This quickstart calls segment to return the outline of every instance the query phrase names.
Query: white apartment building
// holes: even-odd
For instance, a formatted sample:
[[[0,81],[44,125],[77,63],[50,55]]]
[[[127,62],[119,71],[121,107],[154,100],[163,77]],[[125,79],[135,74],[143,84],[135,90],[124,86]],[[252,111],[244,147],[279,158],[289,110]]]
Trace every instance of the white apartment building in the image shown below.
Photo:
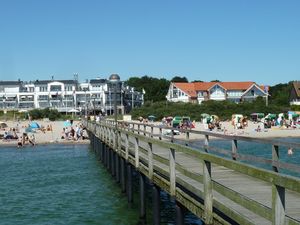
[[[49,108],[56,109],[61,112],[67,112],[77,110],[81,112],[90,112],[97,113],[101,112],[108,115],[113,114],[114,106],[114,95],[116,92],[117,111],[122,114],[129,111],[133,108],[143,104],[143,93],[135,91],[129,91],[133,88],[124,87],[124,82],[118,82],[115,87],[106,79],[101,79],[92,79],[88,81],[80,83],[76,80],[37,80],[33,82],[15,81],[0,81],[0,109],[11,110],[15,109],[20,110],[28,110],[36,108],[42,109],[45,108]]]

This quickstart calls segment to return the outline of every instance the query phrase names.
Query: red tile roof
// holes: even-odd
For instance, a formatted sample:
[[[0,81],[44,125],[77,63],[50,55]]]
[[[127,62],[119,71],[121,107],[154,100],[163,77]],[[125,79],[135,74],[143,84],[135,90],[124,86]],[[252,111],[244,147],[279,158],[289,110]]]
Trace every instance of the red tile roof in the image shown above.
[[[246,90],[252,86],[252,85],[256,83],[254,82],[246,81],[248,82],[222,82],[220,83],[221,85],[222,86],[228,90]]]
[[[227,90],[239,90],[244,91],[251,87],[256,82],[247,81],[245,82],[204,82],[184,83],[178,83],[176,82],[172,84],[187,94],[192,97],[196,97],[197,95],[197,91],[207,91],[215,85],[218,84]],[[260,86],[256,85],[259,87],[263,90],[263,86]]]
[[[196,97],[197,95],[196,90],[194,84],[196,83],[173,83],[174,85],[175,86],[180,89],[188,95],[192,97]]]

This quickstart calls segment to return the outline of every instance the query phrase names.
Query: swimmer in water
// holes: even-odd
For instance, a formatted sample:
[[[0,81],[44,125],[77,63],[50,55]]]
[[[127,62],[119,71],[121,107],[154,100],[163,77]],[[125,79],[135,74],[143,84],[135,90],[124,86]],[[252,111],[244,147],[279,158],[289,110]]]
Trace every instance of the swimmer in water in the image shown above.
[[[293,155],[293,150],[294,149],[290,148],[288,150],[288,155]]]

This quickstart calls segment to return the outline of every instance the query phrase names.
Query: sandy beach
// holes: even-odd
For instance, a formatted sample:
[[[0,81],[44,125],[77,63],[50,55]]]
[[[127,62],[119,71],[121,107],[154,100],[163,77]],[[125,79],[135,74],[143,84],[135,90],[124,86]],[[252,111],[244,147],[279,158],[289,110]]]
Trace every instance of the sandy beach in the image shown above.
[[[214,130],[210,132],[223,133],[227,135],[233,135],[250,137],[261,138],[276,138],[281,137],[279,138],[296,137],[300,137],[300,129],[294,128],[284,128],[274,127],[267,129],[262,128],[264,127],[262,123],[255,123],[251,121],[248,121],[248,126],[243,129],[234,129],[233,125],[228,121],[221,122],[222,131],[218,131]],[[199,122],[200,123],[196,123],[196,127],[195,130],[205,130],[203,124]],[[260,132],[256,131],[259,125],[261,129],[261,131]]]
[[[85,144],[89,143],[89,139],[83,140],[76,140],[78,141],[71,140],[67,140],[60,138],[63,136],[62,133],[64,126],[64,121],[43,121],[38,120],[34,121],[36,122],[42,127],[47,128],[47,126],[51,126],[53,131],[45,129],[44,133],[41,129],[36,129],[34,133],[33,133],[35,137],[35,143],[38,144],[48,144],[52,143],[71,144]],[[17,128],[17,134],[20,138],[28,125],[29,125],[29,121],[19,121],[21,122],[13,121],[5,121],[5,122],[8,126],[7,128],[3,129],[0,130],[0,134],[2,134],[3,135],[5,131],[9,131],[12,128]],[[0,145],[4,145],[17,146],[18,140],[13,139],[11,140],[2,140],[4,139],[0,140]],[[78,126],[82,123],[79,121],[74,121],[72,125],[74,129],[76,125]],[[25,144],[29,146],[31,145],[29,144]]]
[[[250,137],[257,138],[270,138],[268,139],[277,138],[300,138],[300,129],[298,128],[285,128],[273,127],[269,129],[265,129],[262,127],[264,127],[262,123],[255,123],[251,121],[248,121],[248,126],[243,129],[234,129],[233,124],[232,126],[231,121],[222,121],[221,124],[221,130],[217,130],[215,129],[211,131],[207,129],[205,129],[205,127],[202,122],[197,122],[196,121],[195,126],[196,127],[191,130],[200,131],[210,131],[208,132],[222,134],[233,136],[233,135],[238,136]],[[203,137],[201,134],[200,138],[198,134],[190,134],[190,139],[202,139]],[[180,135],[176,135],[175,138],[178,139],[185,139],[185,134],[181,133]],[[261,130],[260,132],[255,131],[257,130],[258,126],[260,126]],[[155,122],[152,124],[158,125],[162,124],[159,122]]]
[[[244,129],[235,129],[228,120],[221,123],[222,131],[213,130],[209,132],[230,135],[244,136],[248,137],[263,138],[300,138],[300,129],[287,129],[277,127],[273,127],[269,129],[262,129],[259,133],[256,130],[259,124],[249,121],[248,126]],[[68,140],[62,139],[62,133],[64,126],[64,121],[36,121],[40,126],[47,128],[47,126],[52,126],[52,131],[46,131],[44,132],[38,129],[34,134],[35,138],[36,144],[49,144],[53,143],[70,144],[88,144],[90,140]],[[17,136],[20,136],[25,131],[25,127],[30,123],[27,121],[5,121],[8,127],[0,130],[0,134],[4,134],[5,131],[9,131],[11,127],[12,128],[18,128]],[[0,145],[6,145],[17,146],[18,140],[0,140]],[[191,130],[202,131],[208,131],[201,122],[196,122],[195,127]],[[204,137],[195,134],[191,134],[189,139],[201,139]],[[181,139],[185,139],[185,134],[176,135],[176,138]],[[73,128],[74,128],[82,123],[79,121],[74,121]],[[154,124],[158,125],[161,123],[156,121]],[[263,127],[261,123],[259,127]],[[29,144],[26,145],[30,146]]]

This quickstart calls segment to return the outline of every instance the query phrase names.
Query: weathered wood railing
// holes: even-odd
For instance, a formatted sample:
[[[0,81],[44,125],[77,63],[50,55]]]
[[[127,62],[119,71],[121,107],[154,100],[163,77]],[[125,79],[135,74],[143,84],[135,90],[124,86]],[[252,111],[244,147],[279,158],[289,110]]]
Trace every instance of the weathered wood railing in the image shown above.
[[[280,161],[279,154],[279,147],[292,148],[296,150],[300,149],[300,143],[289,143],[271,140],[236,136],[231,136],[202,131],[180,130],[185,133],[186,138],[181,144],[177,144],[173,132],[168,135],[163,134],[165,129],[172,130],[172,128],[130,122],[119,122],[117,131],[115,121],[104,121],[100,123],[86,122],[87,129],[108,145],[129,163],[172,196],[189,210],[204,220],[206,224],[229,224],[231,220],[241,224],[300,224],[300,178],[280,173],[281,168],[299,172],[300,166]],[[251,155],[243,155],[238,152],[238,141],[254,142],[271,145],[272,156],[271,160]],[[232,141],[231,153],[221,148],[214,147],[209,145],[211,136]],[[242,185],[238,187],[224,182],[226,176],[236,176],[240,179],[246,180],[253,186]],[[196,149],[191,147],[190,135],[196,135],[204,137],[204,145],[198,145]],[[271,165],[272,170],[263,169],[238,160],[253,160]],[[217,152],[231,157],[227,158],[212,154],[212,152]],[[218,171],[224,172],[223,179],[218,176]],[[252,192],[257,187],[257,195]]]

